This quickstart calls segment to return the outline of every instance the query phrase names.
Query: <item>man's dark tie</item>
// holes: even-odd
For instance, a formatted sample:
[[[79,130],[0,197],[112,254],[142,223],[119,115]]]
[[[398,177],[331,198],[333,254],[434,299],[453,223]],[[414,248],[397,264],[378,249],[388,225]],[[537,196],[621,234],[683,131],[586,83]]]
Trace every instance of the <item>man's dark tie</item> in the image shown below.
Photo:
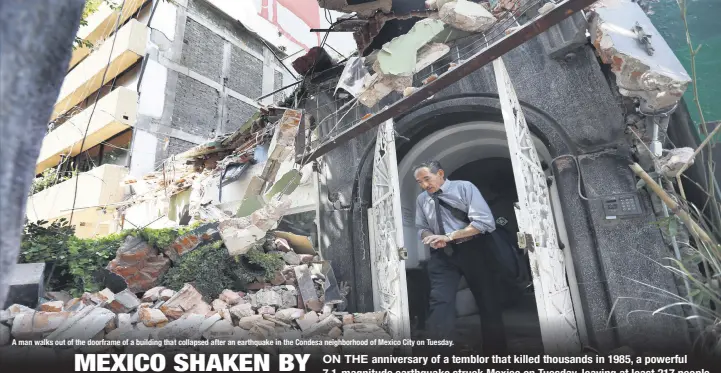
[[[436,215],[436,219],[438,227],[438,235],[446,235],[446,233],[442,222],[441,207],[439,201],[439,195],[442,194],[442,190],[438,190],[438,191],[432,194],[431,196],[434,202]],[[453,250],[452,243],[448,242],[444,248],[445,255],[451,256],[453,254]]]

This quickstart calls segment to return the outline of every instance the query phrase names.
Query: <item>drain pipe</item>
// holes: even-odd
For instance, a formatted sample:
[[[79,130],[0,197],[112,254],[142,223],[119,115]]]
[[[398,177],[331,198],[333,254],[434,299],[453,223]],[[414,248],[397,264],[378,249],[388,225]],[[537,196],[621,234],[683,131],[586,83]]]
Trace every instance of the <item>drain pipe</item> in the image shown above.
[[[650,147],[653,156],[657,158],[662,156],[663,146],[659,139],[660,135],[660,125],[667,129],[670,121],[670,114],[675,111],[675,107],[667,112],[660,115],[651,115],[647,116],[647,120],[650,119],[653,125],[652,132],[652,137]],[[676,260],[682,263],[682,258],[676,236],[669,231],[669,235]],[[698,310],[694,307],[692,307],[692,312],[699,330],[703,330],[703,323],[699,317]],[[684,275],[683,280],[686,293],[690,298],[691,291],[691,287],[688,279]],[[662,210],[664,219],[668,219],[670,216],[668,207],[662,200]],[[663,187],[663,178],[659,175],[657,182]]]

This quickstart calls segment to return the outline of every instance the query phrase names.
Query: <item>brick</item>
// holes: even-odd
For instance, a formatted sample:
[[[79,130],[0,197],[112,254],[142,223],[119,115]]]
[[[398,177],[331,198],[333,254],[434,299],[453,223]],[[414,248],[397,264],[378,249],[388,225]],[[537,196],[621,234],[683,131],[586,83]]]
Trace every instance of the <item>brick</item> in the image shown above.
[[[224,42],[222,38],[209,29],[192,19],[187,18],[183,42],[184,43],[181,60],[181,64],[215,81],[220,81],[222,68],[223,54],[223,46]]]
[[[183,75],[179,75],[176,90],[175,101],[171,126],[192,134],[205,137],[210,137],[211,132],[217,128],[218,118],[218,111],[219,93],[216,89],[194,79]]]
[[[254,99],[262,95],[263,62],[245,51],[233,45],[231,51],[230,71],[228,78],[228,84],[229,88],[247,97]]]

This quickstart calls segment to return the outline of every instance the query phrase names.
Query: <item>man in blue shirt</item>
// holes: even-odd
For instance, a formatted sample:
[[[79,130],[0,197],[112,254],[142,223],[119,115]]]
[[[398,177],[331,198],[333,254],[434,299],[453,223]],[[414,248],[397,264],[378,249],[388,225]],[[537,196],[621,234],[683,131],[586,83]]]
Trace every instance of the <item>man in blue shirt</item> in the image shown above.
[[[477,303],[481,320],[482,338],[484,353],[491,354],[505,353],[507,348],[504,327],[499,299],[494,293],[497,287],[494,274],[498,264],[493,252],[494,241],[490,234],[496,227],[492,212],[478,189],[469,181],[446,180],[443,168],[437,160],[414,166],[414,177],[424,191],[417,198],[415,222],[422,242],[431,247],[431,256],[427,267],[431,285],[430,302],[430,315],[426,324],[431,338],[442,339],[452,338],[456,319],[455,300],[460,278],[465,277]]]

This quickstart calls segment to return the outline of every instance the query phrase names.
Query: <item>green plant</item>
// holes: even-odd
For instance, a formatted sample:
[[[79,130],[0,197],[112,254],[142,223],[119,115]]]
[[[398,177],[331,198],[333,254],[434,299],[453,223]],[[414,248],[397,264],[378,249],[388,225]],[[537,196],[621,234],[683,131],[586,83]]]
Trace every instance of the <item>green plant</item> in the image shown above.
[[[70,179],[76,175],[76,172],[64,173],[60,177],[55,169],[46,169],[41,175],[33,180],[29,194],[33,195],[41,191],[63,182]]]
[[[78,296],[84,292],[96,292],[103,289],[104,285],[97,277],[97,271],[106,267],[109,262],[115,257],[117,251],[131,231],[126,231],[95,239],[83,239],[72,237],[68,242],[67,250],[68,266],[68,270],[73,279],[73,286],[70,290],[71,295]]]
[[[246,257],[250,263],[262,268],[265,274],[264,279],[268,281],[273,279],[277,271],[283,267],[285,263],[281,255],[274,253],[266,253],[262,250],[254,247],[245,254]]]
[[[178,238],[194,230],[202,224],[196,221],[196,223],[176,229],[171,228],[157,229],[145,228],[139,231],[138,233],[140,237],[151,245],[161,250],[169,246]]]
[[[233,262],[224,248],[222,241],[217,241],[213,243],[203,245],[182,257],[180,263],[171,268],[163,277],[161,281],[162,285],[172,289],[180,289],[186,283],[193,283],[195,287],[204,297],[208,301],[215,299],[224,289],[233,287],[237,280],[232,274],[232,269]]]
[[[24,263],[32,263],[43,262],[47,264],[45,276],[48,280],[47,287],[51,289],[58,289],[67,286],[72,280],[69,276],[68,258],[66,250],[69,241],[74,238],[75,229],[69,223],[66,219],[63,218],[51,223],[44,221],[39,221],[27,224],[24,228],[21,243],[19,262]]]

